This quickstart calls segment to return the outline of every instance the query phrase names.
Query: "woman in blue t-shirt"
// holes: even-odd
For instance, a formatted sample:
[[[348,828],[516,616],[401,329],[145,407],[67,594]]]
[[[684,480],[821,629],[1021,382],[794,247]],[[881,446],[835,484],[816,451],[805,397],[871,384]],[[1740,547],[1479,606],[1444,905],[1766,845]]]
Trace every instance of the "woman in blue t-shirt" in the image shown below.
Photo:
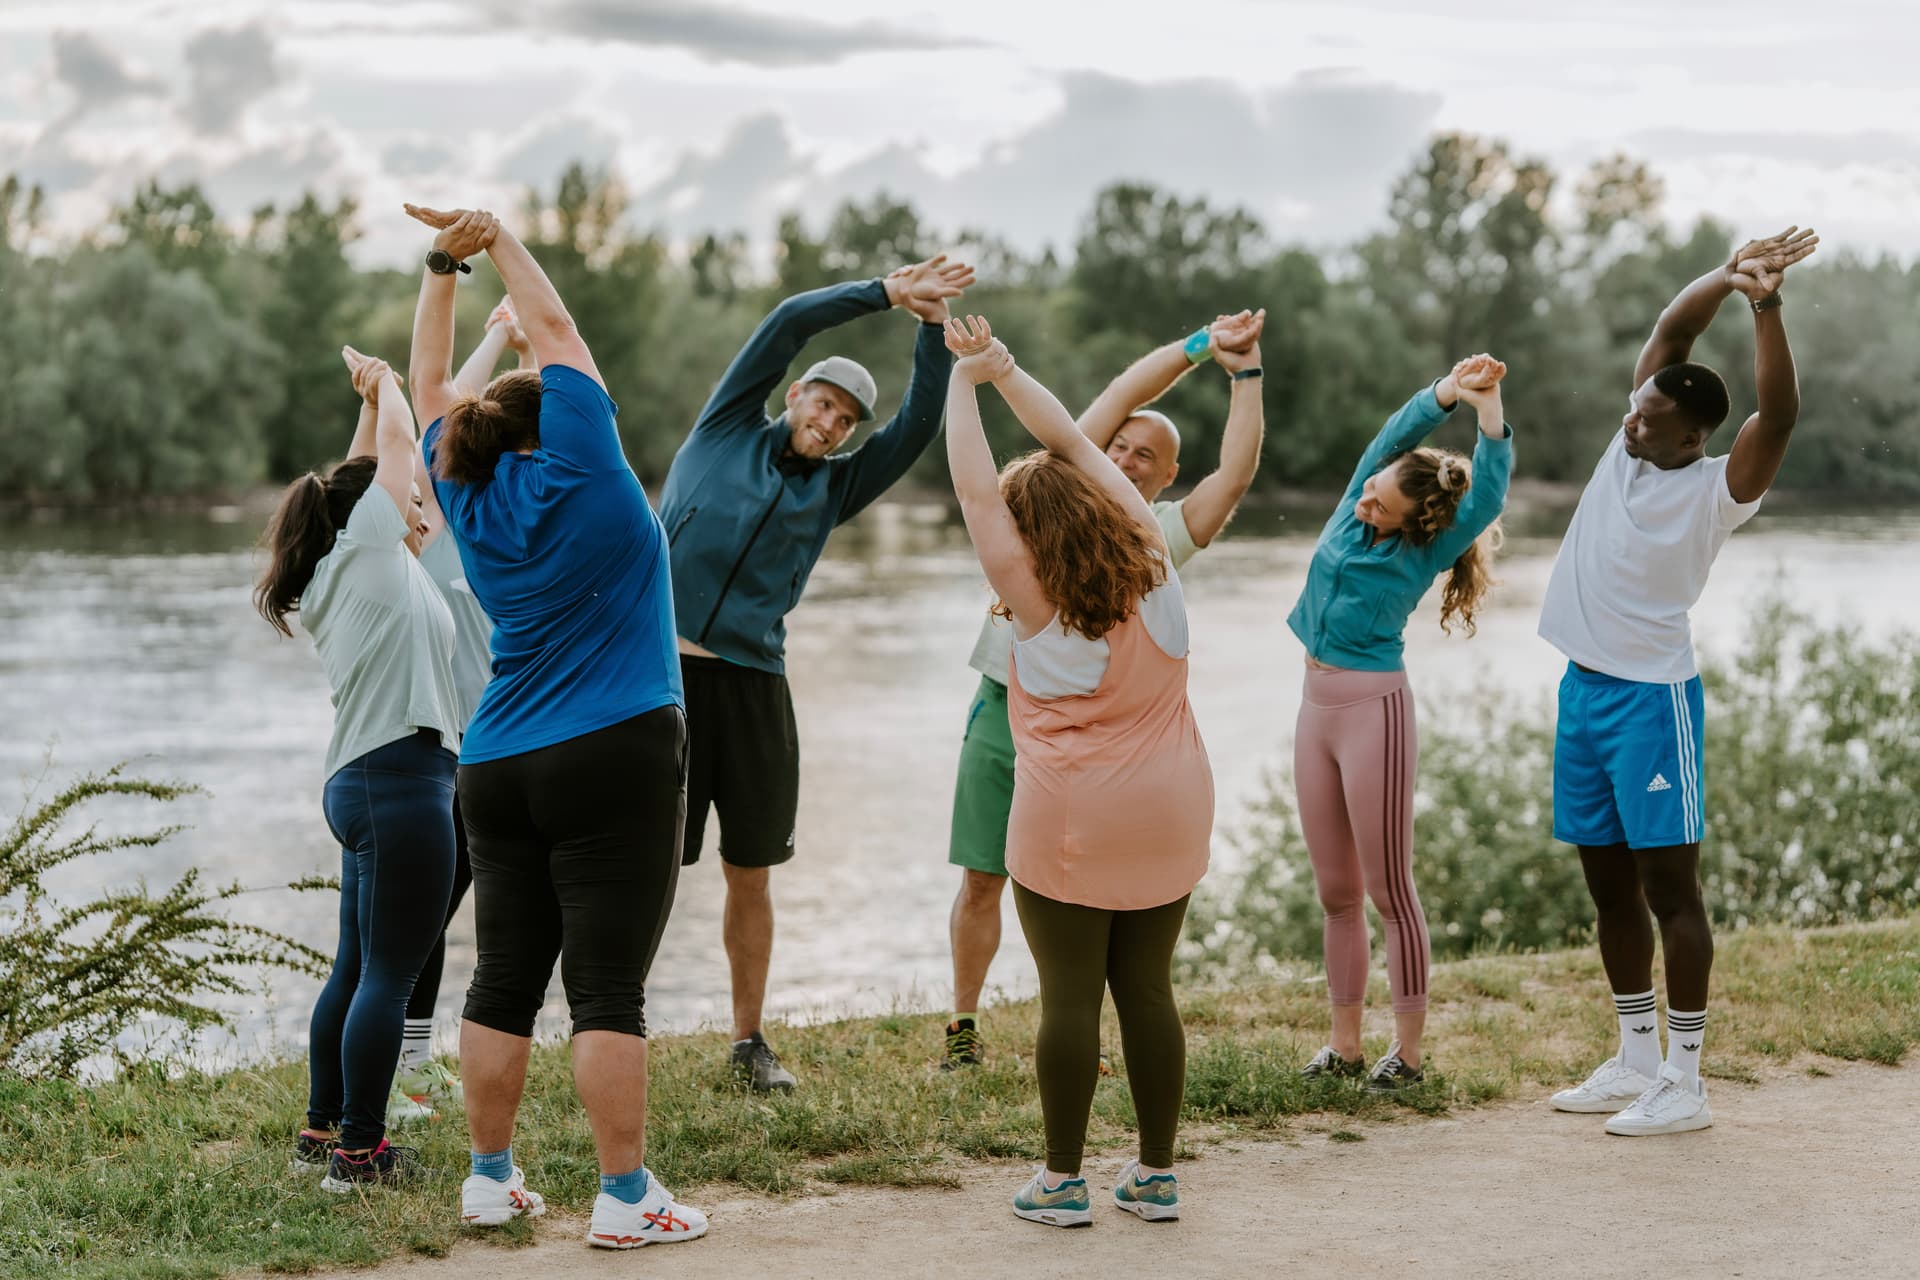
[[[1306,1076],[1366,1074],[1369,1089],[1383,1092],[1420,1082],[1430,954],[1427,927],[1411,871],[1416,735],[1412,699],[1402,661],[1406,620],[1440,574],[1448,574],[1440,608],[1443,630],[1458,618],[1472,635],[1475,613],[1490,582],[1489,565],[1511,470],[1511,431],[1503,420],[1498,384],[1506,366],[1484,354],[1463,361],[1392,416],[1364,453],[1316,545],[1306,583],[1288,623],[1307,648],[1306,680],[1295,740],[1295,780],[1302,827],[1325,916],[1324,947],[1333,1025],[1330,1041],[1305,1068]],[[1364,904],[1370,897],[1382,917],[1397,1039],[1367,1074],[1360,1040],[1370,950]],[[1472,459],[1420,444],[1461,401],[1476,408],[1481,435]]]
[[[296,1138],[295,1168],[326,1169],[324,1188],[343,1193],[361,1184],[397,1181],[416,1172],[412,1149],[391,1147],[385,1138],[386,1109],[401,1043],[405,1005],[444,919],[455,859],[451,806],[460,729],[452,667],[454,624],[443,598],[417,559],[425,524],[415,474],[414,421],[388,365],[344,350],[364,405],[348,457],[324,476],[309,473],[288,486],[264,535],[271,561],[255,591],[256,608],[280,633],[291,636],[287,615],[297,612],[324,662],[336,711],[323,795],[323,813],[343,852],[339,942],[335,962],[311,1017],[308,1125]]]
[[[572,1015],[575,1078],[595,1139],[602,1178],[587,1241],[609,1249],[691,1239],[707,1230],[703,1213],[678,1203],[645,1169],[646,1063],[643,985],[672,903],[684,820],[686,737],[664,531],[622,452],[611,401],[589,351],[548,278],[517,238],[482,210],[443,213],[408,205],[409,214],[440,229],[427,260],[415,322],[411,374],[435,490],[476,600],[492,620],[492,674],[463,739],[458,788],[472,866],[478,962],[463,1014],[461,1050],[473,1169],[462,1190],[462,1222],[486,1226],[545,1211],[513,1162],[511,1142],[536,1017],[557,958]],[[477,395],[457,395],[451,371],[454,283],[464,258],[485,250],[499,272],[539,368],[502,374]]]

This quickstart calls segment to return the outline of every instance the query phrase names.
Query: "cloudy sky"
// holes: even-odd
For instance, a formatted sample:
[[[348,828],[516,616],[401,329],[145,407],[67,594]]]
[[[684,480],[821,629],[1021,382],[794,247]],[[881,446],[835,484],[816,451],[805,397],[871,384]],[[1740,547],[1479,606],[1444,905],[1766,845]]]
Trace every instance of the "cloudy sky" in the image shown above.
[[[1282,240],[1341,245],[1380,222],[1388,184],[1436,129],[1496,134],[1566,173],[1617,149],[1645,158],[1666,181],[1674,220],[1710,211],[1756,233],[1792,221],[1818,226],[1828,244],[1920,256],[1920,99],[1910,55],[1920,44],[1920,17],[1905,0],[1829,0],[1817,5],[1757,0],[1607,0],[1575,18],[1529,0],[976,0],[944,5],[898,0],[166,0],[0,0],[0,166],[46,186],[61,230],[86,226],[143,177],[199,181],[232,218],[310,187],[362,201],[363,261],[409,261],[420,245],[398,202],[515,204],[524,184],[548,185],[570,158],[613,164],[632,194],[636,222],[678,235],[718,227],[763,237],[786,207],[820,217],[843,197],[885,189],[911,200],[936,227],[985,226],[1028,248],[1068,244],[1097,187],[1127,177],[1253,209]]]

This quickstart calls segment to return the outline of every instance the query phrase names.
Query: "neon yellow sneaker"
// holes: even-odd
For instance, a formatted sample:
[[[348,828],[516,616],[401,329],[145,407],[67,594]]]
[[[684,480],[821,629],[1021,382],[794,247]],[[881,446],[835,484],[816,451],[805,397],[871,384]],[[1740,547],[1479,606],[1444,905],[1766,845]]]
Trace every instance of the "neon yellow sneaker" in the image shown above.
[[[414,1101],[431,1107],[436,1104],[463,1102],[463,1092],[459,1076],[440,1061],[431,1060],[416,1071],[401,1071],[396,1076],[396,1087]]]

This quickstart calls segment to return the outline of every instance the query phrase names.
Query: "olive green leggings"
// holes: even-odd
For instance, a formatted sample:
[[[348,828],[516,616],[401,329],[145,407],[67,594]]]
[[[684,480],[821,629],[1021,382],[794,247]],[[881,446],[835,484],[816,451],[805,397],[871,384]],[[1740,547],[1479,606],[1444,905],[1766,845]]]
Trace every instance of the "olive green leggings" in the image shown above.
[[[1047,1168],[1066,1175],[1079,1173],[1098,1069],[1101,1006],[1110,985],[1121,1029],[1126,1072],[1140,1130],[1139,1162],[1149,1167],[1170,1168],[1184,1088],[1185,1037],[1171,986],[1171,962],[1188,904],[1188,897],[1158,907],[1132,911],[1106,910],[1052,900],[1013,883],[1020,923],[1039,970],[1041,1013],[1036,1062],[1046,1136]]]

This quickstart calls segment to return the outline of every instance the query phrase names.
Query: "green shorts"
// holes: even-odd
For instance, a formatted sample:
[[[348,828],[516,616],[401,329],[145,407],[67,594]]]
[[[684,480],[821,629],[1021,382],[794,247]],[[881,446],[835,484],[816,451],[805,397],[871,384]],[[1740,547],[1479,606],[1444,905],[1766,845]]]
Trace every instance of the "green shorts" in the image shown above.
[[[1006,687],[984,675],[969,710],[958,771],[951,827],[949,861],[954,865],[989,874],[1006,876],[1005,845],[1013,792],[1015,752],[1010,730]]]

